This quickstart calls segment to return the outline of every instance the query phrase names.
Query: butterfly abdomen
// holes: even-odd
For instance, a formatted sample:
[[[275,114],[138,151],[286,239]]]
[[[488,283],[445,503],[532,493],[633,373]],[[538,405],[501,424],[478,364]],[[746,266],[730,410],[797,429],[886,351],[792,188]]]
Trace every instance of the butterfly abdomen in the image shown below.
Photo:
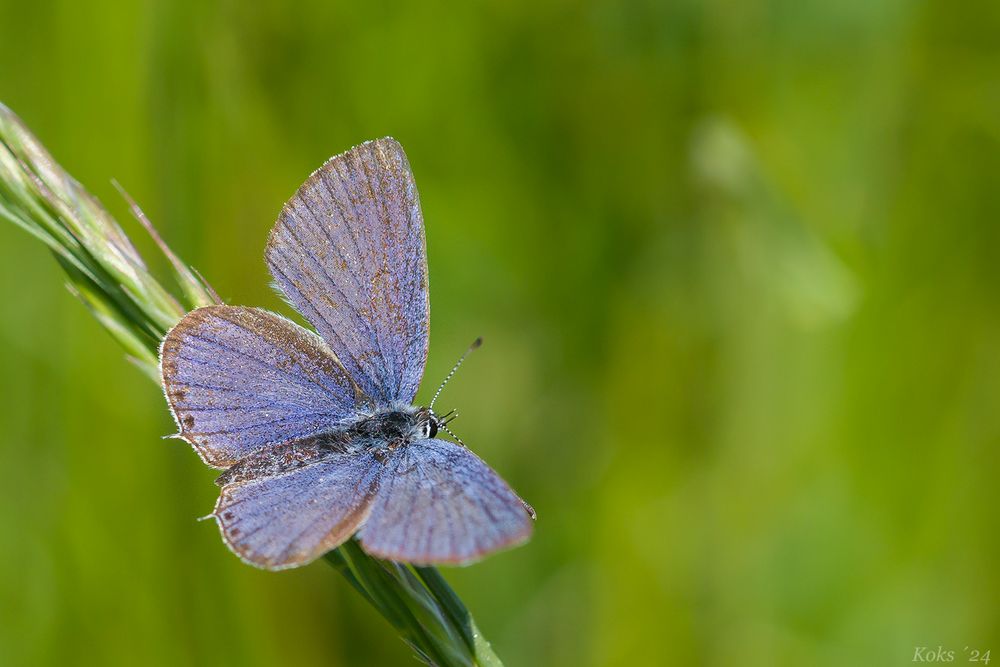
[[[269,445],[239,460],[215,480],[220,487],[263,477],[279,475],[341,454],[365,451],[373,451],[377,456],[419,438],[419,418],[416,410],[395,409],[368,416],[345,427],[315,436],[290,442]]]
[[[318,462],[347,451],[346,433],[341,431],[296,441],[267,446],[241,459],[219,476],[215,481],[220,487],[259,478],[279,475]]]

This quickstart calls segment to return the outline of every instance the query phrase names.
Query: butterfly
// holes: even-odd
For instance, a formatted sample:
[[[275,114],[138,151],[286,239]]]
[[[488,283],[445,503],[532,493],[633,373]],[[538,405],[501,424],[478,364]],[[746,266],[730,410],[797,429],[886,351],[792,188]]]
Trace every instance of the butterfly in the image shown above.
[[[429,340],[428,274],[423,219],[410,165],[400,145],[390,137],[364,143],[324,163],[284,206],[267,242],[265,258],[277,290],[315,328],[315,333],[273,312],[251,307],[212,305],[191,311],[166,335],[160,350],[161,382],[180,437],[190,443],[206,464],[225,471],[215,480],[222,490],[212,514],[228,547],[245,562],[272,571],[306,564],[354,536],[366,552],[379,558],[417,564],[465,564],[529,539],[535,512],[482,460],[462,444],[435,437],[448,421],[428,407],[412,406],[424,370]]]

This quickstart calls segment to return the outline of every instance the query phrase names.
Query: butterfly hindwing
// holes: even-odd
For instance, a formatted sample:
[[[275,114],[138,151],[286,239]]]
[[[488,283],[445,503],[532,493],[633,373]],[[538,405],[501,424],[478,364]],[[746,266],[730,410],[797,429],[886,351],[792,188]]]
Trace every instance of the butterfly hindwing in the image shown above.
[[[444,440],[425,439],[413,442],[390,453],[370,514],[359,532],[359,539],[367,552],[382,558],[419,564],[459,564],[471,562],[496,550],[516,545],[526,540],[532,532],[533,522],[526,505],[495,472],[467,448]]]
[[[213,515],[216,519],[225,542],[242,560],[266,569],[283,569],[303,565],[338,546],[352,535],[368,514],[381,467],[370,452],[335,455],[276,475],[269,475],[224,485]]]
[[[192,444],[208,465],[226,467],[266,445],[310,436],[327,430],[354,412],[356,390],[325,344],[316,335],[282,317],[261,309],[218,305],[201,308],[187,314],[167,335],[161,349],[161,372],[165,392],[182,437]]]
[[[284,207],[270,237],[265,255],[272,275],[283,293],[320,333],[358,386],[379,405],[412,401],[419,385],[427,354],[429,322],[428,284],[424,230],[417,191],[405,153],[395,140],[387,138],[367,142],[329,160],[308,179]]]

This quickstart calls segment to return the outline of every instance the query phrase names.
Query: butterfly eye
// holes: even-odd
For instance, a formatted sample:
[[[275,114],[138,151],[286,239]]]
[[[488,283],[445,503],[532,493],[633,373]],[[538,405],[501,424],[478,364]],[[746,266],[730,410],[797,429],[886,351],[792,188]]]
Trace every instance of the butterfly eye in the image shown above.
[[[429,418],[426,424],[425,429],[425,438],[431,438],[435,437],[438,431],[438,426],[437,421],[433,418]]]

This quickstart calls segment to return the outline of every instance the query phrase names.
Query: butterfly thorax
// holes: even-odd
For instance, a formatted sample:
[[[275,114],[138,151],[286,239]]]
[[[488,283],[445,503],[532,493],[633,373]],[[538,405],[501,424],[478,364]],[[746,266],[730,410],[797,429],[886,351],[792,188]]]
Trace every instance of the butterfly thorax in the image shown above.
[[[219,487],[262,477],[278,475],[333,457],[370,451],[381,463],[387,461],[390,452],[417,440],[434,436],[437,431],[437,419],[429,409],[412,406],[396,405],[372,414],[360,416],[352,421],[315,436],[266,446],[237,461],[215,480]]]

